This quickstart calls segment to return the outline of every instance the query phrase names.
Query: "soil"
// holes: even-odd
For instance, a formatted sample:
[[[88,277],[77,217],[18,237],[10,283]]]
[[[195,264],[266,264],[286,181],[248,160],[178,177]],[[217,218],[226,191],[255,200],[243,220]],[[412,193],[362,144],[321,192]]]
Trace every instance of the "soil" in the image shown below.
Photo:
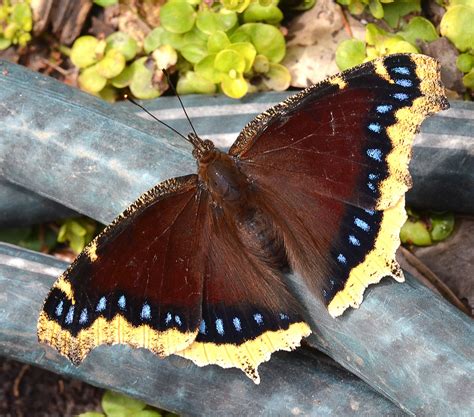
[[[100,401],[104,391],[79,381],[64,378],[51,372],[13,361],[0,358],[0,417],[72,417],[87,411],[101,411]]]

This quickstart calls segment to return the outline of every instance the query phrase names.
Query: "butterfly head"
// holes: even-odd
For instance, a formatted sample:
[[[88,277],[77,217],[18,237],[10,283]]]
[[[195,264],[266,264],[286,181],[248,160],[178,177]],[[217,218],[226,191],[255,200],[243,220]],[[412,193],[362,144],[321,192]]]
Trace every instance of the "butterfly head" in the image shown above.
[[[204,140],[202,139],[194,133],[189,133],[187,139],[193,146],[194,148],[192,153],[194,157],[198,161],[205,159],[207,159],[210,154],[215,150],[215,146],[211,140]]]

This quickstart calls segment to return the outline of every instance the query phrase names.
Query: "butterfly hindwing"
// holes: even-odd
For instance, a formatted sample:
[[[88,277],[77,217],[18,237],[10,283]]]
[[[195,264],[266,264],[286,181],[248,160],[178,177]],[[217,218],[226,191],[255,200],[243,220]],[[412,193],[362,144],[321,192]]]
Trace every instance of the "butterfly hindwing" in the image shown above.
[[[201,315],[203,276],[200,264],[194,262],[200,258],[200,222],[206,211],[197,195],[197,176],[191,175],[166,181],[147,192],[92,241],[54,285],[46,300],[38,325],[38,339],[51,345],[76,363],[80,362],[91,349],[100,344],[124,343],[137,347],[145,347],[162,356],[168,355],[184,348],[193,341],[197,333]]]
[[[293,268],[302,274],[325,299],[331,314],[337,316],[350,306],[357,307],[367,286],[389,275],[400,281],[404,279],[395,260],[395,252],[399,245],[398,233],[406,217],[404,210],[404,194],[411,184],[408,168],[413,138],[425,116],[449,107],[440,81],[439,64],[431,58],[420,55],[401,54],[378,59],[342,73],[305,90],[259,116],[244,129],[230,151],[238,160],[241,171],[262,188],[275,207],[289,223],[285,238]],[[298,241],[292,238],[296,233]]]

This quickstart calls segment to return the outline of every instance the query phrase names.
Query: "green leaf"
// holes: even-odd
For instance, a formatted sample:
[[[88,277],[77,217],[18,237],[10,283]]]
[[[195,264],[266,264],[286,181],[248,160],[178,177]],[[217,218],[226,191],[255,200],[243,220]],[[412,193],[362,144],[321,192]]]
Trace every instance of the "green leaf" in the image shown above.
[[[247,93],[248,89],[248,84],[241,74],[235,74],[235,77],[226,75],[224,75],[221,85],[222,91],[228,96],[232,98],[236,98],[237,99],[243,97]]]
[[[468,73],[474,66],[474,57],[472,54],[468,53],[463,53],[465,54],[460,54],[457,58],[456,64],[458,69],[462,72],[464,73]]]
[[[216,89],[215,83],[194,72],[190,71],[183,75],[179,77],[177,85],[177,90],[178,94],[191,94],[195,93],[200,94],[211,94],[215,93]]]
[[[161,417],[162,415],[159,411],[150,409],[146,410],[143,410],[133,414],[134,415],[130,417]]]
[[[118,97],[118,93],[117,89],[112,86],[107,84],[99,93],[99,96],[104,100],[110,103],[114,103]]]
[[[185,2],[169,2],[163,5],[160,10],[160,23],[168,32],[180,34],[188,32],[193,28],[196,18],[196,13],[193,6]]]
[[[388,38],[380,44],[376,46],[377,50],[382,54],[380,55],[386,55],[398,53],[418,53],[419,51],[415,46],[399,37],[398,36]]]
[[[134,71],[132,65],[128,65],[130,66],[125,67],[123,71],[120,74],[113,78],[109,80],[110,84],[115,87],[118,88],[124,88],[130,85],[130,84],[132,80]]]
[[[413,244],[419,246],[428,246],[432,244],[432,240],[425,223],[421,221],[412,222],[411,220],[407,220],[401,229],[400,234],[400,238],[402,243],[409,244]]]
[[[134,413],[136,413],[144,409],[147,406],[144,402],[137,400],[131,398],[111,391],[106,391],[102,399],[102,407],[104,411],[108,417],[130,417]]]
[[[354,39],[350,39],[342,42],[338,45],[336,52],[336,58],[335,56],[336,63],[340,70],[345,70],[360,64],[363,63],[366,58],[366,50],[365,43],[362,41]]]
[[[231,49],[225,49],[216,55],[214,63],[214,67],[219,71],[224,73],[228,73],[232,71],[242,74],[246,68],[246,64],[245,59],[242,55],[235,51]]]
[[[81,89],[91,93],[97,93],[104,88],[107,82],[107,79],[99,74],[97,70],[96,66],[92,66],[85,69],[81,72],[78,78],[78,82]]]
[[[281,64],[270,63],[270,67],[268,72],[264,76],[264,83],[268,89],[276,91],[284,91],[289,88],[291,81],[291,76],[289,70]]]
[[[207,48],[210,53],[216,53],[224,49],[230,45],[230,41],[225,32],[221,31],[216,31],[210,35],[207,42]]]
[[[245,23],[254,22],[263,22],[275,25],[279,23],[283,18],[283,13],[277,6],[273,4],[269,4],[268,6],[264,6],[257,2],[252,2],[243,13],[243,20]]]
[[[16,227],[10,228],[0,229],[0,241],[1,241],[17,245],[19,245],[21,241],[25,240],[29,237],[32,232],[32,227]]]
[[[106,39],[107,46],[106,51],[107,52],[112,49],[116,50],[124,56],[126,61],[133,59],[136,55],[138,50],[138,46],[136,41],[131,36],[126,33],[122,32],[115,32],[108,36]]]
[[[262,23],[247,23],[236,29],[236,31],[230,36],[231,42],[243,42],[250,41],[254,46],[258,54],[265,55],[271,62],[276,63],[280,62],[284,58],[286,51],[286,47],[284,38],[280,30],[275,27],[274,26]]]
[[[184,36],[183,34],[177,34],[169,32],[165,30],[162,34],[161,37],[161,44],[164,45],[169,45],[171,46],[178,51],[185,45]]]
[[[250,71],[253,65],[256,55],[256,50],[254,46],[249,42],[238,42],[230,45],[227,49],[233,50],[240,54],[245,60],[245,65],[244,72]]]
[[[152,30],[146,37],[144,41],[144,50],[146,54],[149,54],[162,45],[162,37],[165,30],[164,28],[160,26]]]
[[[115,77],[119,75],[124,69],[126,65],[126,60],[123,54],[118,51],[114,49],[109,49],[106,53],[103,59],[98,62],[95,67],[99,75],[105,78],[110,79]]]
[[[186,45],[180,49],[180,52],[184,58],[188,61],[192,63],[198,63],[208,55],[207,46],[200,45],[191,43]]]
[[[29,33],[32,29],[32,23],[33,25],[32,17],[32,13],[30,7],[26,2],[21,2],[23,3],[18,3],[13,5],[10,18],[10,21],[13,21],[18,27],[20,29]]]
[[[384,17],[384,10],[379,0],[370,0],[369,3],[369,9],[371,13],[375,18],[380,19]]]
[[[97,412],[86,412],[78,415],[77,417],[106,417],[105,414]]]
[[[270,65],[268,58],[263,55],[256,55],[253,66],[253,70],[257,73],[265,73],[269,71]]]
[[[433,214],[430,216],[431,224],[431,236],[434,241],[440,241],[444,240],[449,237],[452,233],[454,229],[455,221],[454,215],[450,213],[446,213],[442,214]]]
[[[440,24],[440,30],[441,34],[449,39],[456,47],[459,51],[464,52],[474,49],[474,7],[464,6],[463,4],[449,8],[443,17]]]
[[[10,39],[7,39],[0,34],[0,50],[4,50],[10,47],[11,43],[12,43]]]
[[[250,0],[221,0],[221,2],[225,9],[237,12],[237,13],[241,13],[249,6],[250,2]]]
[[[133,74],[132,79],[130,85],[130,90],[135,97],[141,99],[151,99],[159,97],[162,93],[159,88],[155,87],[153,81],[153,70],[148,68],[146,64],[149,58],[147,57],[142,57],[132,63],[132,68]]]
[[[213,83],[220,83],[222,80],[222,73],[216,69],[214,65],[216,54],[211,54],[206,57],[195,65],[195,72],[200,76]]]
[[[93,0],[94,3],[100,6],[105,8],[105,7],[113,5],[118,3],[118,0]]]
[[[395,28],[398,26],[401,17],[405,16],[413,12],[421,12],[421,7],[420,0],[411,0],[407,1],[401,0],[396,0],[395,2],[389,3],[384,4],[384,20],[388,23],[390,27]]]
[[[472,70],[463,77],[463,82],[466,87],[472,89],[474,89],[474,69],[470,69]]]
[[[227,11],[222,11],[217,13],[210,10],[200,10],[197,15],[196,25],[198,29],[204,33],[209,35],[217,31],[221,31],[226,32],[235,26],[237,22],[237,17],[236,13]]]
[[[428,42],[434,41],[439,37],[437,32],[433,24],[428,20],[422,17],[417,16],[412,18],[409,23],[405,26],[403,30],[397,33],[397,34],[401,36],[408,42],[414,45],[416,45],[417,40],[422,40]]]
[[[366,28],[365,39],[368,45],[375,45],[379,43],[385,39],[388,35],[388,33],[374,24],[370,23],[365,26],[367,27]]]
[[[71,49],[70,58],[73,64],[77,67],[82,69],[90,66],[98,62],[102,57],[104,53],[106,46],[106,41],[100,41],[96,38],[92,36],[87,35],[78,38],[74,43]]]

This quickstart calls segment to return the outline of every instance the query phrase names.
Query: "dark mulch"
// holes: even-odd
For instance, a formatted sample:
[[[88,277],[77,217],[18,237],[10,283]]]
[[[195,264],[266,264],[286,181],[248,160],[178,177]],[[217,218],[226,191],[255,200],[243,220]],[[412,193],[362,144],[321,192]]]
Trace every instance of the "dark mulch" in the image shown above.
[[[51,372],[13,361],[0,358],[0,417],[72,417],[86,411],[100,411],[100,402],[103,391],[79,381],[63,378]]]

